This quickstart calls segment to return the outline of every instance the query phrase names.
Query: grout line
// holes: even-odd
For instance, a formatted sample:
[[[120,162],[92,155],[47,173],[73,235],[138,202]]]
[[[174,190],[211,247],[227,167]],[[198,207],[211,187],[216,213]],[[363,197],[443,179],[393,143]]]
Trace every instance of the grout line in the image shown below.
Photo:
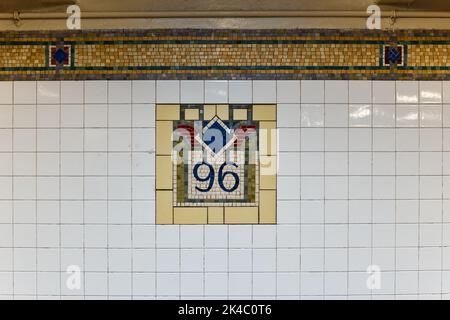
[[[86,300],[86,256],[86,235],[85,212],[85,173],[85,146],[86,142],[85,123],[86,101],[86,81],[83,81],[83,106],[82,110],[83,110],[82,114],[83,114],[82,120],[83,128],[83,150],[82,157],[83,165],[82,163],[83,185],[83,199],[82,203],[83,217],[83,245],[84,243],[83,250],[83,299]],[[60,116],[61,112],[60,110]],[[61,115],[60,119],[61,120]]]
[[[130,135],[131,142],[130,153],[130,188],[131,186],[130,195],[130,218],[131,240],[131,263],[130,278],[131,284],[130,299],[134,301],[134,224],[133,215],[134,211],[133,200],[133,183],[134,165],[134,161],[133,142],[134,144],[133,135],[133,124],[134,116],[133,118],[134,110],[133,99],[135,82],[131,80],[130,87],[131,85],[130,110],[130,120],[131,124]]]
[[[110,266],[110,235],[109,214],[110,216],[109,207],[109,129],[110,128],[106,127],[106,134],[107,138],[106,143],[106,198],[107,196],[106,203],[106,234],[107,250],[106,248],[107,256],[107,272],[106,276],[107,284],[106,290],[107,294],[107,300],[110,300],[110,277],[111,273]],[[109,97],[110,83],[109,79],[106,83],[106,87],[107,109],[107,114],[106,116],[107,122],[109,125]]]
[[[441,266],[440,279],[441,299],[443,299],[444,287],[443,289],[444,271],[443,273],[444,265],[444,199],[444,160],[444,131],[445,130],[441,129],[441,173],[442,177],[441,182],[441,235],[441,249],[440,253],[441,257]],[[441,122],[443,127],[444,121],[444,106],[441,102]],[[441,81],[441,99],[443,99],[443,87]]]
[[[61,167],[61,130],[62,132],[61,125],[61,112],[60,115],[60,120],[58,134],[59,139],[58,140],[58,157],[59,189],[58,209],[59,239],[59,257],[60,283],[60,287],[59,289],[61,294],[63,292],[62,287],[63,278],[62,259],[62,232],[61,217],[61,213],[62,205],[61,207],[62,190]],[[59,93],[60,97],[60,101],[62,102],[62,84],[60,81]]]
[[[325,291],[326,285],[326,280],[325,276],[326,266],[326,252],[325,248],[326,244],[326,216],[325,187],[325,170],[326,162],[325,164],[326,141],[326,127],[325,123],[326,115],[325,100],[326,102],[325,89],[325,81],[322,81],[323,87],[323,100],[324,104],[323,111],[323,152],[323,164],[322,162],[323,169],[322,173],[323,175],[322,179],[323,183],[323,191],[322,189],[323,195],[323,242],[322,246],[323,252],[323,263],[322,272],[323,282],[322,295],[325,296],[326,290]]]
[[[302,269],[302,254],[303,252],[301,235],[302,237],[302,196],[301,177],[300,175],[299,182],[299,239],[299,296],[302,297],[302,274],[303,276]],[[301,85],[302,81],[298,81],[299,89],[299,113],[300,111],[299,120],[299,126],[300,136],[299,143],[300,147],[299,150],[299,174],[301,175],[302,169],[302,132],[301,127],[303,105],[301,104],[302,90]],[[277,119],[279,118],[277,115]],[[278,193],[278,187],[277,190]],[[278,202],[278,196],[277,199]],[[278,125],[278,120],[277,123]],[[278,208],[277,211],[278,213]]]
[[[418,161],[418,171],[419,175],[418,192],[419,197],[418,206],[418,210],[417,229],[418,229],[417,233],[418,237],[417,244],[417,258],[418,270],[420,266],[420,244],[421,240],[420,233],[420,228],[421,220],[420,222],[421,214],[420,215],[421,207],[421,202],[420,198],[421,190],[421,183],[422,177],[421,168],[422,164],[420,155],[422,154],[421,141],[421,135],[422,131],[420,117],[420,113],[418,116],[418,133],[419,131],[418,138],[418,150],[419,154]],[[421,272],[417,271],[417,298],[419,298],[420,290],[420,273]],[[421,85],[420,87],[421,82],[419,80],[418,87],[418,98],[420,101],[420,95]]]
[[[38,277],[37,270],[38,272],[38,238],[37,209],[38,189],[37,166],[37,132],[38,110],[38,104],[37,97],[38,93],[37,82],[33,82],[35,83],[35,94],[36,98],[35,113],[35,127],[34,132],[35,136],[34,138],[35,148],[34,152],[35,156],[35,175],[34,179],[35,187],[35,199],[34,203],[35,213],[35,266],[35,287],[36,285],[35,291],[35,295],[36,301],[38,298],[38,290],[39,286]]]
[[[14,200],[15,196],[14,179],[15,178],[11,177],[11,181],[12,215],[12,222],[11,226],[12,236],[12,265],[13,269],[12,274],[12,284],[13,288],[12,295],[13,300],[15,300],[15,242],[15,233],[14,229],[15,223],[15,215],[16,203]],[[14,142],[15,129],[11,129],[12,150],[11,155],[12,162],[11,166],[12,166],[11,170],[12,170],[11,174],[13,175],[15,169],[14,162],[14,153],[15,149],[14,145],[15,141]],[[15,83],[17,82],[12,82],[12,126],[14,126],[15,116],[14,118],[15,98]]]
[[[346,260],[347,266],[347,270],[346,289],[347,297],[349,294],[349,284],[350,278],[349,280],[350,275],[349,271],[350,261],[350,199],[349,201],[350,196],[350,192],[349,181],[348,177],[349,171],[350,141],[350,85],[349,81],[346,81],[347,87],[347,120],[348,124],[347,131],[347,172],[346,171],[347,177],[347,251],[347,262]]]

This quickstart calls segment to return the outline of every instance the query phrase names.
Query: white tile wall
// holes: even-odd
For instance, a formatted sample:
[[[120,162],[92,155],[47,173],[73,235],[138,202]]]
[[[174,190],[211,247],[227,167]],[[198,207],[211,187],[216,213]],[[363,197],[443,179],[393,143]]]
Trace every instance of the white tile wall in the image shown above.
[[[94,298],[284,298],[288,299],[345,298],[353,299],[446,298],[450,296],[450,107],[450,86],[449,82],[381,81],[196,81],[82,81],[0,82],[0,298],[61,299]],[[277,103],[279,135],[278,226],[154,226],[154,123],[154,104],[158,103]],[[66,271],[69,266],[78,266],[81,272],[80,288],[71,290],[67,283],[72,277]],[[380,269],[380,287],[367,287],[369,265]]]

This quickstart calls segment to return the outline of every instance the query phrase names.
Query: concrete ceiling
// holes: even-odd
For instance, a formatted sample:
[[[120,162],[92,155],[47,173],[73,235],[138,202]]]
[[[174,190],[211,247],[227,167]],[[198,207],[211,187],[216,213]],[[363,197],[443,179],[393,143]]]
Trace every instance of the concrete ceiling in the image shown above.
[[[324,11],[365,11],[368,5],[375,3],[379,4],[383,7],[414,10],[450,11],[450,0],[444,0],[329,0],[228,0],[118,0],[9,0],[0,0],[0,12],[24,11],[57,12],[64,8],[69,4],[77,2],[83,12],[106,12],[145,11],[164,11],[168,10],[183,11],[246,11],[250,10],[307,11],[313,10]]]
[[[68,5],[75,3],[80,6],[82,29],[141,29],[164,28],[229,28],[233,29],[286,28],[310,28],[365,29],[368,15],[366,11],[368,6],[375,3],[381,6],[382,29],[450,29],[450,0],[0,0],[0,30],[62,30],[67,29],[66,21],[68,16],[66,12]]]

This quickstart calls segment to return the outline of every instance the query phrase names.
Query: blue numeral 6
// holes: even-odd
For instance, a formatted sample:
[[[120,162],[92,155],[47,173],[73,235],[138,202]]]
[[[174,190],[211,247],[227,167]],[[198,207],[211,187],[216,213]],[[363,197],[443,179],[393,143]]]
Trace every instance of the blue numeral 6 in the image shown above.
[[[218,174],[218,182],[221,189],[227,192],[232,192],[238,188],[239,184],[239,176],[235,172],[229,171],[224,171],[225,165],[231,165],[236,168],[238,167],[237,164],[230,162],[225,162],[220,166]],[[204,189],[200,188],[196,185],[195,189],[201,192],[206,192],[210,191],[214,183],[214,178],[215,174],[214,169],[212,165],[204,161],[196,164],[193,169],[193,174],[196,180],[201,182],[205,182],[209,180],[208,186]],[[235,181],[234,185],[230,188],[226,188],[224,184],[224,180],[227,175],[231,175]],[[200,177],[198,173],[199,168],[204,165],[207,166],[209,170],[209,174],[205,177]]]

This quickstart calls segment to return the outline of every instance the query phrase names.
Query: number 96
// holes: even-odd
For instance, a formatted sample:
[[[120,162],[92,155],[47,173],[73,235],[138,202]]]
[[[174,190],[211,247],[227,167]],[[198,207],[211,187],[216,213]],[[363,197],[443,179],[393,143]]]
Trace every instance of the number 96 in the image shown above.
[[[206,192],[210,191],[214,184],[215,174],[214,169],[212,165],[204,161],[203,161],[196,164],[193,169],[193,174],[196,180],[201,181],[199,182],[204,182],[208,181],[208,186],[204,189],[197,186],[195,187],[198,191],[202,192]],[[236,168],[238,167],[236,163],[230,162],[224,162],[220,167],[218,173],[218,182],[221,189],[227,192],[232,192],[238,188],[239,184],[239,176],[235,172],[229,171],[224,171],[225,165],[230,165]],[[234,179],[234,185],[228,189],[224,184],[224,180],[227,175],[231,175]],[[208,174],[204,177],[200,177],[198,171],[201,166],[206,166],[209,170]]]

